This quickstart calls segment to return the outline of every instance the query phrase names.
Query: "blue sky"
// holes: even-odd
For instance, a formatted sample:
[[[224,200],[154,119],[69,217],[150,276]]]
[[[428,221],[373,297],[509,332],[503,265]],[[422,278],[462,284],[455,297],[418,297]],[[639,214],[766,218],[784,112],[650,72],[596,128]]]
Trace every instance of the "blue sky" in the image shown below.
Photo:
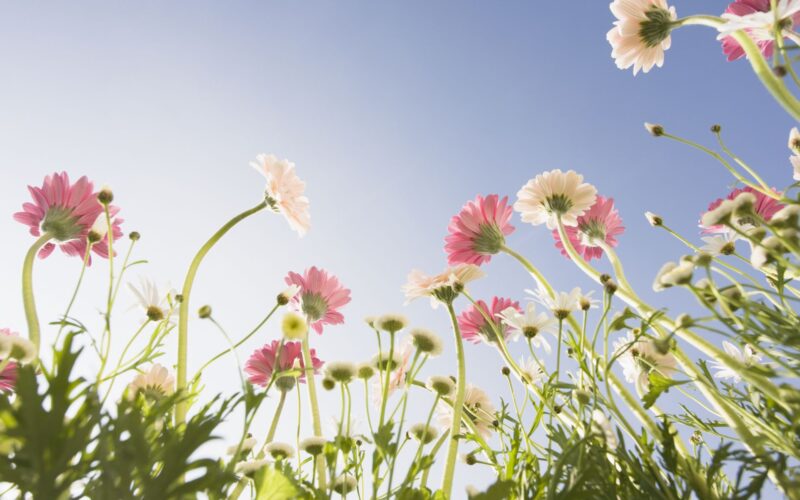
[[[676,31],[664,68],[636,77],[615,68],[605,36],[613,20],[606,2],[446,2],[172,2],[9,3],[0,7],[0,55],[5,71],[0,83],[0,213],[0,277],[0,324],[25,331],[18,283],[21,262],[31,240],[24,228],[9,217],[27,199],[26,184],[39,184],[44,175],[62,169],[113,187],[127,230],[139,230],[143,236],[135,255],[151,262],[132,271],[178,287],[196,248],[229,217],[257,203],[264,186],[247,163],[262,151],[291,159],[308,185],[313,225],[308,237],[299,240],[279,217],[263,213],[238,226],[207,258],[194,291],[192,308],[211,303],[216,318],[237,338],[260,320],[281,288],[284,273],[317,264],[338,275],[352,290],[353,302],[344,310],[348,322],[312,340],[324,359],[365,359],[376,350],[362,317],[397,310],[448,338],[447,318],[420,302],[404,308],[400,287],[412,267],[436,272],[444,266],[443,242],[449,217],[477,194],[498,193],[512,197],[529,178],[551,168],[577,169],[605,195],[614,197],[627,228],[618,246],[630,279],[647,296],[679,313],[690,304],[679,291],[654,295],[649,286],[659,266],[685,252],[681,245],[649,227],[642,214],[646,209],[662,214],[673,227],[696,239],[698,215],[710,201],[727,193],[733,179],[710,159],[681,145],[651,138],[642,128],[643,121],[661,122],[668,130],[712,144],[711,123],[721,123],[728,143],[779,188],[792,182],[786,140],[792,121],[762,89],[745,62],[726,63],[712,30],[693,26]],[[547,231],[520,223],[509,244],[532,259],[561,288],[590,283],[557,252]],[[41,317],[55,319],[66,303],[80,262],[58,254],[36,264],[35,277]],[[499,256],[487,268],[488,278],[475,286],[475,296],[506,295],[521,299],[531,280],[510,260]],[[491,348],[467,346],[470,380],[500,395],[499,361]],[[106,272],[100,264],[92,269],[76,312],[97,327]],[[196,367],[226,344],[208,323],[192,323],[189,355]],[[216,365],[206,381],[208,392],[227,391],[236,383],[235,363],[230,358]],[[135,329],[138,312],[126,311],[133,299],[121,297],[117,346]],[[677,2],[678,15],[722,12],[725,1]],[[275,322],[240,352],[242,358],[279,332]],[[452,349],[425,373],[454,372]],[[469,483],[484,484],[489,478],[470,471]],[[281,429],[292,437],[294,427],[288,418]],[[267,431],[268,411],[255,434]]]

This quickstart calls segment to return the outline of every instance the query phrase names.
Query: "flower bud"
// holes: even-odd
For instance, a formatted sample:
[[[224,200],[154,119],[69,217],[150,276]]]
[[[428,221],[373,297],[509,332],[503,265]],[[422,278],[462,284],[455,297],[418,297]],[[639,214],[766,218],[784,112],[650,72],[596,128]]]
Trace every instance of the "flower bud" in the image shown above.
[[[104,187],[97,193],[97,198],[100,203],[104,205],[108,205],[112,202],[114,198],[113,193],[109,187]]]
[[[138,241],[141,237],[140,233],[137,231],[131,231],[128,236],[130,240],[134,241]]]
[[[663,225],[663,218],[660,216],[648,211],[649,212],[645,212],[645,216],[650,224],[650,225],[654,227],[658,227]]]
[[[210,306],[208,305],[203,305],[198,311],[198,316],[202,319],[206,319],[212,316],[212,310]]]
[[[664,130],[663,126],[646,122],[644,124],[645,129],[654,137],[659,137],[664,134]]]

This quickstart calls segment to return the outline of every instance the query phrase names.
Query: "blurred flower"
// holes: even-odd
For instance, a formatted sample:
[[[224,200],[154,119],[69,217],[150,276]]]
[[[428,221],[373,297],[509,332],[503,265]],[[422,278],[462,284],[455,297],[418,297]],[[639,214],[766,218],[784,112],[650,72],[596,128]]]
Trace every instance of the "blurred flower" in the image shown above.
[[[466,384],[465,395],[463,410],[463,418],[467,418],[473,423],[478,434],[485,438],[487,438],[491,432],[491,428],[495,418],[495,409],[488,394],[481,389],[471,384]],[[437,420],[442,428],[451,428],[453,424],[453,408],[447,403],[441,400],[437,405],[436,414]],[[461,432],[470,432],[466,426],[462,425]]]
[[[316,436],[304,438],[301,442],[300,440],[299,446],[300,450],[305,452],[313,456],[319,455],[324,451],[324,447],[327,442],[325,438]]]
[[[676,16],[675,8],[668,5],[665,0],[614,0],[610,5],[611,11],[617,19],[614,23],[614,27],[607,33],[607,40],[612,47],[612,57],[619,69],[627,69],[633,66],[633,72],[635,76],[641,69],[645,74],[654,66],[662,67],[664,60],[664,52],[671,46],[671,39],[670,35]]]
[[[699,249],[713,256],[726,255],[730,255],[735,252],[735,238],[732,238],[731,234],[726,232],[718,235],[700,238],[706,243]]]
[[[18,364],[14,361],[9,360],[0,373],[0,392],[9,392],[13,391],[16,383],[17,377]],[[19,335],[6,328],[0,328],[0,363],[5,362],[11,354],[13,348],[12,339]]]
[[[535,303],[529,302],[526,306],[525,311],[521,312],[519,308],[511,307],[504,309],[499,315],[503,323],[510,329],[509,334],[509,338],[516,340],[521,336],[529,340],[535,347],[543,347],[547,353],[551,352],[551,348],[549,344],[540,333],[545,332],[552,332],[555,325],[555,319],[544,312],[537,312]]]
[[[308,330],[308,326],[304,318],[300,315],[292,312],[288,312],[283,317],[281,325],[284,338],[291,340],[300,340],[306,337]]]
[[[238,444],[232,445],[227,448],[227,455],[234,455],[237,451],[246,453],[250,451],[256,447],[257,441],[254,437],[250,436],[242,441],[241,445]]]
[[[679,263],[671,262],[667,262],[662,266],[657,274],[653,284],[653,291],[661,291],[669,287],[690,284],[695,267],[692,261],[687,259],[682,259]]]
[[[464,311],[458,317],[458,323],[463,339],[475,344],[482,342],[490,344],[497,341],[496,331],[502,332],[505,340],[511,333],[511,327],[504,324],[499,315],[507,309],[511,308],[521,312],[519,303],[508,298],[493,297],[489,307],[483,300],[479,300]]]
[[[292,370],[297,362],[301,369],[301,374],[297,377],[301,382],[305,382],[305,365],[303,360],[302,349],[300,342],[285,342],[279,352],[280,341],[274,339],[273,341],[254,351],[246,363],[244,370],[249,375],[248,379],[250,383],[264,387],[268,385],[276,368],[276,356],[278,363],[277,372]],[[316,356],[315,349],[310,349],[314,373],[318,373],[323,364]]]
[[[721,17],[727,22],[717,29],[721,32],[717,39],[722,41],[723,51],[729,62],[745,56],[744,50],[732,35],[733,32],[742,29],[756,43],[764,57],[768,58],[772,56],[774,48],[775,30],[776,23],[781,26],[784,36],[792,31],[793,26],[800,24],[800,3],[796,0],[777,0],[777,13],[771,12],[770,0],[736,0],[729,5]]]
[[[323,330],[323,324],[334,325],[344,323],[344,316],[337,310],[350,302],[350,290],[343,287],[336,277],[317,267],[311,267],[302,275],[290,271],[285,279],[286,285],[296,285],[300,287],[300,292],[292,298],[291,302],[296,310],[302,311],[307,317],[311,327],[320,335]]]
[[[339,383],[346,384],[352,381],[357,372],[357,368],[355,364],[347,361],[333,361],[325,364],[325,372],[327,376]]]
[[[174,316],[177,311],[173,307],[171,303],[171,297],[175,296],[172,291],[162,294],[158,289],[154,282],[148,278],[140,277],[138,287],[128,282],[128,287],[135,297],[139,306],[142,308],[145,314],[150,321],[158,322],[169,316]]]
[[[408,275],[407,282],[403,287],[406,298],[406,304],[420,297],[430,297],[432,307],[437,308],[440,301],[445,303],[452,302],[461,290],[460,289],[468,283],[485,275],[478,266],[467,264],[459,264],[452,267],[448,267],[445,271],[437,275],[429,276],[418,270],[414,270]]]
[[[753,205],[753,211],[764,220],[769,221],[775,213],[779,211],[784,205],[771,197],[765,195],[748,186],[745,187],[732,190],[725,199],[718,199],[709,204],[707,212],[701,217],[700,226],[703,230],[703,234],[715,234],[731,232],[731,229],[722,224],[712,224],[719,221],[713,220],[713,213],[723,207],[723,203],[726,199],[735,203],[740,194],[748,193],[755,197],[755,201]],[[758,225],[756,221],[750,216],[741,216],[736,219],[735,209],[738,207],[734,204],[725,204],[730,211],[730,215],[735,218],[731,223],[742,231],[749,229]],[[720,214],[720,218],[724,218],[729,214]],[[776,194],[780,194],[778,191],[773,189]]]
[[[649,374],[654,371],[665,377],[671,377],[676,370],[677,362],[674,356],[670,353],[662,354],[659,350],[654,340],[646,337],[641,337],[637,340],[633,333],[629,331],[627,336],[615,342],[614,347],[615,356],[619,356],[618,360],[623,369],[624,376],[629,383],[635,383],[641,388],[645,390],[649,387]]]
[[[426,329],[416,328],[410,332],[412,343],[416,349],[430,357],[436,357],[442,354],[443,348],[442,341],[438,335]]]
[[[592,413],[592,427],[599,435],[603,437],[606,444],[609,449],[616,449],[618,445],[618,441],[610,422],[606,416],[602,411],[595,409]]]
[[[727,341],[723,341],[723,348],[728,355],[748,367],[752,366],[757,363],[761,362],[762,356],[754,351],[753,347],[746,344],[741,351],[733,344]],[[741,382],[741,377],[739,373],[718,361],[712,359],[711,364],[716,370],[715,377],[722,379],[731,379],[735,383]]]
[[[169,372],[167,368],[159,364],[153,364],[147,372],[138,374],[128,386],[128,397],[132,399],[141,391],[147,399],[158,399],[173,394],[175,389],[175,379]]]
[[[373,321],[374,325],[380,330],[392,333],[395,333],[401,330],[407,326],[409,322],[405,316],[398,314],[384,314]]]
[[[614,206],[613,198],[608,198],[601,196],[597,196],[596,200],[589,210],[577,218],[577,225],[564,228],[566,233],[572,245],[578,253],[582,255],[584,259],[588,261],[602,256],[603,250],[599,245],[600,241],[614,248],[617,244],[616,237],[624,233],[624,226],[618,212]],[[553,235],[556,241],[556,246],[564,256],[569,256],[557,230],[553,230]]]
[[[451,377],[447,376],[430,376],[426,383],[426,387],[440,395],[442,397],[449,397],[455,389],[455,383]]]
[[[526,361],[523,359],[520,360],[519,367],[527,382],[531,384],[536,384],[543,379],[545,374],[539,363],[537,363],[535,359],[530,358]]]
[[[575,287],[569,292],[555,292],[555,296],[551,297],[546,289],[540,284],[536,291],[530,290],[526,290],[527,293],[531,294],[536,301],[550,309],[556,318],[564,319],[572,312],[576,311],[580,306],[580,302],[583,295],[579,287]]]
[[[233,469],[236,473],[248,476],[251,476],[263,468],[270,466],[272,462],[267,459],[260,459],[256,460],[250,460],[238,462]]]
[[[505,243],[505,236],[510,235],[515,229],[509,222],[513,213],[512,207],[508,205],[508,196],[500,199],[498,195],[493,194],[485,197],[480,196],[464,205],[458,215],[452,217],[448,229],[449,234],[445,239],[446,243],[445,250],[448,256],[448,264],[453,265],[462,263],[479,265],[491,261],[491,256],[499,252]]]
[[[796,181],[800,181],[800,132],[797,127],[793,127],[790,132],[790,135],[788,143],[788,147],[793,153],[790,157],[790,161],[793,167],[793,179]]]
[[[292,229],[302,236],[307,232],[310,226],[309,201],[304,194],[306,183],[299,179],[295,172],[295,164],[285,159],[281,161],[273,155],[259,154],[255,161],[251,162],[251,166],[264,175],[267,181],[266,192],[266,201],[272,209],[283,214]]]
[[[438,433],[437,428],[431,425],[427,425],[424,423],[418,423],[411,426],[408,432],[414,439],[422,443],[423,445],[431,443],[437,437]]]
[[[333,490],[340,494],[343,497],[357,488],[358,484],[356,478],[349,474],[343,474],[336,478],[333,483]]]
[[[288,458],[295,455],[295,451],[293,447],[287,443],[281,442],[271,442],[264,447],[264,449],[272,458],[276,460],[280,460]]]
[[[27,186],[34,203],[23,203],[23,210],[12,215],[15,220],[28,226],[31,235],[38,237],[45,232],[59,243],[61,250],[68,255],[83,258],[86,253],[89,234],[99,217],[105,218],[103,205],[97,200],[98,193],[94,191],[93,185],[85,175],[72,185],[66,172],[46,176],[41,187]],[[122,232],[119,226],[124,220],[115,217],[119,210],[116,206],[108,205],[114,239],[122,238]],[[104,258],[108,258],[108,235],[104,233],[103,238],[91,245],[92,252]],[[57,243],[47,242],[38,253],[39,258],[45,258],[51,254]],[[91,257],[87,263],[91,265]]]
[[[570,169],[565,173],[559,169],[555,169],[538,175],[532,179],[517,193],[518,199],[513,208],[520,213],[523,221],[536,225],[546,224],[548,229],[556,229],[559,216],[565,226],[577,226],[577,218],[582,215],[594,204],[596,197],[596,190],[594,186],[583,182],[583,176]]]

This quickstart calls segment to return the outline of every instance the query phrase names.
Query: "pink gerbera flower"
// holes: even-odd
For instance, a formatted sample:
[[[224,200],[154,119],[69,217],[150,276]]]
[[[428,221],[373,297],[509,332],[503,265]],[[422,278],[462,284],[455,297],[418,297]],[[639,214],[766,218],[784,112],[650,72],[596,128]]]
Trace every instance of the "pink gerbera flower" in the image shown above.
[[[771,0],[736,0],[727,7],[723,16],[731,25],[728,30],[743,28],[754,41],[766,59],[772,56],[774,48],[774,35],[772,30],[765,28],[774,22],[774,15],[764,16],[763,14],[771,11]],[[726,55],[728,61],[733,61],[744,57],[744,50],[733,36],[728,35],[720,37],[724,54]],[[779,1],[779,18],[785,10],[791,22],[789,29],[800,24],[800,13],[785,9],[786,2]]]
[[[301,289],[292,300],[293,306],[306,315],[310,325],[318,334],[322,333],[324,324],[334,325],[344,323],[344,316],[337,310],[351,301],[350,290],[343,287],[335,276],[329,274],[324,270],[312,266],[302,275],[290,271],[285,279],[286,285],[297,285]]]
[[[598,243],[603,242],[614,248],[617,244],[616,237],[624,233],[624,226],[618,212],[614,206],[613,198],[608,198],[601,196],[597,196],[596,200],[590,209],[577,219],[577,226],[564,227],[568,237],[575,250],[587,260],[602,257],[602,249]],[[568,256],[557,230],[552,232],[556,241],[556,245],[564,256]]]
[[[491,343],[496,340],[495,329],[503,332],[504,338],[508,338],[511,333],[511,328],[503,323],[502,318],[498,315],[509,308],[513,308],[521,313],[522,311],[518,302],[507,298],[494,297],[491,302],[491,306],[489,306],[482,300],[477,301],[475,306],[473,305],[458,316],[458,324],[463,338],[468,341],[476,344],[482,342]],[[486,319],[486,317],[491,318],[491,325]]]
[[[745,187],[732,190],[726,198],[728,200],[734,200],[740,193],[751,193],[756,199],[753,209],[761,218],[767,221],[771,220],[775,213],[785,206],[778,201],[748,186]],[[724,225],[703,226],[702,222],[699,224],[702,229],[704,234],[715,234],[726,233],[730,230]],[[755,222],[746,218],[735,221],[736,224],[744,229],[748,226],[753,226]],[[723,200],[721,197],[709,204],[707,212],[711,212],[722,204]],[[779,192],[773,188],[773,190],[777,195]]]
[[[271,379],[276,368],[276,356],[278,363],[278,372],[291,370],[297,361],[301,369],[305,368],[302,353],[302,348],[300,342],[285,342],[278,355],[280,343],[277,339],[256,350],[246,362],[245,371],[248,375],[248,380],[254,385],[267,386]],[[316,357],[315,349],[310,349],[314,373],[318,373],[324,363]],[[305,382],[305,372],[303,371],[298,378],[301,382]]]
[[[464,205],[458,215],[452,217],[448,229],[449,234],[445,239],[446,243],[445,250],[448,255],[448,264],[453,265],[462,263],[480,265],[491,260],[491,255],[498,253],[505,243],[505,237],[513,232],[514,228],[509,222],[513,213],[513,208],[508,205],[508,196],[500,199],[498,195],[493,194],[486,197],[478,196]]]
[[[18,366],[15,361],[9,361],[0,373],[0,392],[13,392],[16,383]],[[9,336],[16,336],[17,334],[6,328],[0,328],[0,335]],[[4,357],[0,355],[0,364],[4,363]]]
[[[83,258],[87,248],[89,232],[93,230],[100,236],[100,240],[92,244],[91,250],[101,257],[108,258],[108,246],[107,225],[104,220],[104,210],[90,181],[84,176],[72,185],[66,172],[46,176],[41,187],[27,186],[34,202],[23,203],[23,210],[14,214],[13,218],[17,221],[29,226],[29,232],[34,236],[38,237],[45,233],[58,243],[62,251],[69,255]],[[124,220],[115,217],[119,210],[116,206],[108,206],[112,221],[113,235],[115,239],[123,237],[119,226]],[[51,254],[57,244],[51,241],[45,244],[39,252],[38,256],[43,259]]]

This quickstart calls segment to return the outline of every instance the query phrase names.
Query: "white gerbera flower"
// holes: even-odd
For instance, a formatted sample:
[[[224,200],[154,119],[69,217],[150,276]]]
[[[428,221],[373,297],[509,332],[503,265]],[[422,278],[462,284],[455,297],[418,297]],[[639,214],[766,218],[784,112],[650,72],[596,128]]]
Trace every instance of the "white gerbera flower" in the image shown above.
[[[537,291],[529,290],[525,291],[532,295],[535,300],[546,307],[551,310],[556,317],[563,319],[580,307],[583,295],[578,287],[573,288],[570,292],[556,292],[555,296],[551,297],[545,288],[539,284]]]
[[[559,216],[565,226],[576,226],[578,217],[584,214],[595,202],[597,192],[594,186],[583,182],[583,176],[572,170],[566,172],[556,169],[538,175],[529,181],[517,194],[518,198],[513,208],[520,213],[523,221],[536,225],[546,224],[548,229],[556,229]]]
[[[543,348],[548,353],[552,352],[549,344],[540,333],[545,332],[552,332],[555,324],[555,319],[544,312],[537,312],[535,303],[529,302],[526,306],[524,313],[521,313],[513,307],[506,308],[499,315],[503,324],[507,325],[510,329],[511,338],[516,341],[521,335],[529,340],[534,346]]]
[[[313,456],[318,455],[322,453],[327,442],[325,438],[317,436],[313,436],[304,439],[300,441],[299,446],[301,450]]]
[[[723,347],[726,353],[731,357],[737,360],[748,367],[760,362],[762,358],[761,354],[756,353],[752,347],[746,344],[743,350],[739,350],[735,345],[727,341],[723,341]],[[720,379],[730,379],[737,383],[741,381],[741,377],[739,373],[730,368],[718,361],[712,359],[711,364],[717,370],[714,376]]]
[[[448,376],[430,376],[426,383],[426,387],[430,390],[435,392],[442,397],[449,397],[455,389],[455,382]]]
[[[416,349],[430,357],[438,357],[443,351],[443,344],[441,338],[434,333],[428,330],[420,328],[411,330],[410,335],[412,339],[412,344]]]
[[[700,247],[700,250],[713,256],[726,255],[732,255],[735,251],[735,235],[729,232],[726,232],[719,235],[700,238],[706,243]]]
[[[668,5],[665,0],[614,0],[610,5],[610,9],[617,19],[614,23],[614,27],[607,33],[607,39],[612,47],[612,57],[619,69],[627,69],[633,66],[633,72],[635,76],[640,70],[646,73],[654,66],[662,67],[664,60],[664,53],[671,45],[670,33],[677,18],[675,8]]]
[[[448,302],[453,300],[458,294],[457,287],[461,287],[472,281],[485,276],[478,266],[470,264],[460,264],[453,267],[449,267],[443,272],[437,275],[430,276],[418,270],[414,270],[409,274],[407,284],[403,286],[407,304],[415,299],[423,297],[430,297],[432,307],[437,308],[440,301]]]
[[[635,383],[641,390],[647,390],[649,383],[649,374],[654,371],[665,377],[670,377],[675,373],[677,365],[677,359],[669,352],[661,354],[653,339],[642,337],[637,340],[632,332],[628,332],[627,336],[615,342],[614,347],[615,356],[619,355],[618,360],[623,369],[624,376],[629,383]]]
[[[304,195],[305,183],[295,174],[295,164],[285,159],[281,161],[273,155],[259,154],[255,161],[251,162],[251,166],[264,175],[267,181],[265,197],[270,207],[284,216],[292,229],[302,236],[310,229],[309,199]]]
[[[467,384],[465,391],[465,396],[463,410],[463,417],[469,418],[474,425],[476,430],[482,437],[487,438],[491,432],[492,425],[495,419],[495,409],[488,394],[481,389],[471,384]],[[442,401],[437,404],[436,414],[438,422],[442,428],[451,428],[453,424],[453,410],[450,405]],[[467,428],[462,425],[462,432],[470,432]]]
[[[329,377],[337,382],[344,384],[350,383],[356,375],[357,369],[356,364],[348,361],[332,361],[326,362],[324,368],[326,376]]]
[[[234,470],[236,473],[249,476],[254,474],[261,469],[269,466],[272,462],[267,459],[262,459],[258,460],[250,460],[238,462],[235,467]]]
[[[726,22],[717,28],[719,32],[718,39],[724,38],[739,30],[745,30],[750,38],[756,43],[774,40],[776,26],[780,26],[783,36],[792,32],[793,24],[792,16],[800,11],[800,0],[777,0],[776,11],[756,12],[740,16],[730,12],[726,12],[721,16]]]
[[[148,319],[156,322],[175,315],[176,311],[172,303],[173,291],[171,290],[166,293],[161,293],[153,281],[144,277],[140,277],[138,287],[128,282],[128,287],[135,297],[139,306],[143,309]]]
[[[170,395],[175,391],[175,378],[171,375],[166,367],[156,363],[152,365],[148,371],[143,373],[138,374],[128,386],[128,397],[132,399],[140,392],[143,392],[146,397],[156,399]]]

